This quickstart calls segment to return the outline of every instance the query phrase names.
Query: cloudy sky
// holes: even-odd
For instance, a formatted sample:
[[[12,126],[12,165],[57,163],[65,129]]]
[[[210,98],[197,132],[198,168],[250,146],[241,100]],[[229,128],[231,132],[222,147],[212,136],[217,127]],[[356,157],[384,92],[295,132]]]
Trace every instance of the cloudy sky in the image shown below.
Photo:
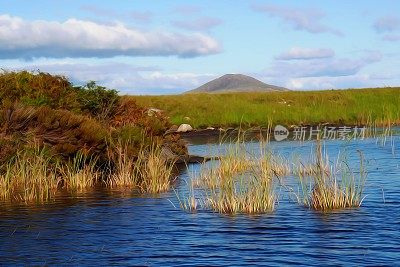
[[[68,76],[74,83],[79,84],[94,80],[101,84],[118,90],[124,94],[172,94],[195,88],[203,83],[226,73],[241,73],[253,76],[265,82],[297,90],[305,90],[364,87],[400,86],[400,2],[396,0],[367,0],[339,1],[335,0],[273,1],[239,1],[217,0],[190,1],[140,0],[133,1],[119,0],[108,1],[70,0],[39,0],[35,1],[17,0],[9,1],[1,0],[0,17],[0,67],[7,70],[39,70]]]

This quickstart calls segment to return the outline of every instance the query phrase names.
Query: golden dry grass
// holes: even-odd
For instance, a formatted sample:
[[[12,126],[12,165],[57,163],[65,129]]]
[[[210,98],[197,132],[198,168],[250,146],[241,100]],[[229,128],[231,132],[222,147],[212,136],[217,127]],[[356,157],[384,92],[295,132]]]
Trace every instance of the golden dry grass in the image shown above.
[[[327,211],[347,208],[358,207],[361,205],[364,198],[363,194],[366,178],[362,153],[360,151],[360,170],[357,178],[345,162],[341,162],[335,166],[329,165],[327,158],[322,155],[321,145],[318,141],[316,150],[317,156],[316,168],[309,174],[312,178],[311,182],[305,177],[304,173],[300,172],[298,173],[303,195],[302,197],[298,198],[299,202],[312,209],[320,211]],[[329,166],[330,171],[326,172],[326,166]]]
[[[148,150],[142,150],[137,161],[139,171],[141,179],[140,183],[140,187],[142,192],[150,193],[154,194],[164,192],[170,189],[171,181],[173,174],[174,162],[168,162],[165,157],[162,156],[162,148],[160,145],[156,145],[152,144]]]
[[[221,213],[232,214],[242,213],[249,214],[256,214],[270,212],[274,210],[276,199],[274,188],[273,178],[277,168],[277,164],[272,162],[272,155],[262,152],[260,156],[255,156],[247,151],[243,142],[237,142],[228,147],[226,155],[220,158],[219,162],[213,162],[209,165],[203,164],[197,177],[192,179],[190,194],[185,198],[178,198],[182,209],[191,211],[196,210],[199,204],[205,208]],[[205,191],[202,198],[194,198],[194,186]]]
[[[50,159],[44,156],[44,151],[35,149],[34,153],[26,152],[17,154],[11,162],[7,164],[5,172],[0,175],[0,189],[2,200],[9,201],[21,201],[27,203],[38,202],[40,203],[48,201],[52,199],[57,189],[58,182],[61,181],[57,177],[56,173],[51,171],[50,167]]]

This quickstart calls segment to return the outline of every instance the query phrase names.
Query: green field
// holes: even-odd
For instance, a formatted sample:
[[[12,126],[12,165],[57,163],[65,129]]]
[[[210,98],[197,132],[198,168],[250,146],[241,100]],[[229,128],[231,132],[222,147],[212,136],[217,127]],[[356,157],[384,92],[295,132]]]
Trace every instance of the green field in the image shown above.
[[[321,123],[355,125],[363,125],[374,122],[382,125],[390,122],[396,124],[400,124],[400,88],[374,88],[369,89],[326,90],[322,91],[300,91],[255,93],[195,94],[169,95],[165,96],[127,96],[135,99],[139,105],[158,108],[166,111],[174,124],[188,123],[197,128],[202,128],[210,126],[219,127],[236,127],[240,125],[244,127],[267,126],[269,122],[273,124],[293,125],[306,124],[316,125]]]

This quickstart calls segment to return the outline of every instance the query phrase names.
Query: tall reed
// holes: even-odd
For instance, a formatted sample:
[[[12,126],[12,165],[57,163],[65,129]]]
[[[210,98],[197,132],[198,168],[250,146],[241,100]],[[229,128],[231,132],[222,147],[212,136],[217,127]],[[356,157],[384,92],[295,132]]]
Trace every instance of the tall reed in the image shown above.
[[[311,174],[312,178],[308,187],[306,177],[300,172],[298,173],[303,195],[303,196],[297,199],[308,207],[315,210],[326,211],[345,208],[358,207],[361,205],[364,198],[363,194],[366,180],[366,173],[364,167],[364,161],[362,153],[359,150],[360,156],[360,167],[359,176],[357,179],[355,174],[351,171],[349,166],[344,162],[339,163],[338,166],[330,166],[331,171],[328,173],[324,170],[327,162],[326,157],[323,157],[322,150],[320,142],[317,142],[316,155],[317,160],[316,164],[317,168],[316,172]],[[339,172],[340,177],[337,176]],[[339,170],[334,169],[339,168]]]
[[[22,201],[27,203],[32,202],[45,202],[50,200],[53,198],[59,182],[57,175],[50,166],[52,165],[51,158],[47,156],[44,149],[35,148],[33,151],[26,151],[19,153],[5,166],[3,166],[4,171],[0,176],[0,189],[2,199],[8,201]]]
[[[273,210],[275,205],[276,199],[274,191],[273,178],[274,172],[273,168],[275,167],[271,155],[260,150],[257,155],[247,151],[244,141],[239,141],[228,147],[226,155],[221,157],[218,162],[212,162],[206,167],[203,165],[197,178],[192,180],[194,184],[205,189],[204,199],[199,202],[204,203],[204,207],[220,213],[235,214],[240,213],[253,214],[269,212]],[[186,204],[184,209],[193,207]],[[188,201],[184,203],[192,203]]]
[[[148,149],[142,149],[140,153],[136,162],[140,178],[139,186],[142,192],[151,193],[160,193],[169,190],[171,185],[171,181],[173,178],[174,162],[168,161],[163,155],[162,150],[162,146],[158,144],[151,144]]]
[[[276,200],[273,186],[272,171],[263,168],[266,166],[259,161],[260,165],[254,166],[252,170],[238,176],[233,173],[223,172],[219,172],[219,177],[216,179],[218,182],[217,186],[211,189],[208,194],[206,200],[206,204],[216,212],[233,214],[240,213],[253,214],[269,212],[273,210]]]
[[[119,145],[117,148],[117,157],[115,161],[116,167],[115,165],[115,170],[111,173],[110,178],[105,183],[111,187],[125,187],[134,188],[138,187],[139,181],[139,175],[138,164],[134,158],[128,156],[128,150],[127,146]]]
[[[94,186],[98,181],[100,177],[100,173],[96,170],[96,166],[97,158],[89,158],[81,153],[78,153],[73,159],[71,163],[61,168],[61,173],[65,188],[74,193],[83,191]]]

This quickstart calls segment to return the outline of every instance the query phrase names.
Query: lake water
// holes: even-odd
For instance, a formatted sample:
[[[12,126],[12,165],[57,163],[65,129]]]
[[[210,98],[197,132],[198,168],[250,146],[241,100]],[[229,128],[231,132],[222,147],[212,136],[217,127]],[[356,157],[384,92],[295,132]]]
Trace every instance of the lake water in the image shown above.
[[[237,266],[241,265],[278,266],[288,265],[321,266],[353,265],[357,266],[400,265],[400,140],[395,136],[394,141],[383,146],[374,139],[351,141],[329,141],[324,145],[333,160],[340,150],[342,155],[347,155],[351,167],[357,170],[359,162],[358,149],[362,150],[366,159],[368,175],[365,193],[366,197],[360,208],[326,213],[316,212],[298,204],[285,189],[277,187],[279,201],[274,212],[257,216],[241,215],[224,215],[205,210],[191,213],[175,208],[178,204],[175,192],[171,191],[155,197],[131,194],[126,192],[111,192],[104,189],[84,194],[77,198],[62,198],[53,203],[33,207],[19,206],[0,206],[0,265],[68,265],[107,266],[111,265],[170,266]],[[271,149],[286,157],[307,160],[314,144],[310,142],[270,142]],[[199,169],[199,165],[190,165],[188,170],[183,169],[174,186],[182,195],[186,192],[187,182],[193,172]],[[192,154],[208,155],[216,146],[196,141],[189,147]],[[296,178],[287,176],[286,183],[296,189]],[[257,147],[257,143],[248,142],[249,147]]]

